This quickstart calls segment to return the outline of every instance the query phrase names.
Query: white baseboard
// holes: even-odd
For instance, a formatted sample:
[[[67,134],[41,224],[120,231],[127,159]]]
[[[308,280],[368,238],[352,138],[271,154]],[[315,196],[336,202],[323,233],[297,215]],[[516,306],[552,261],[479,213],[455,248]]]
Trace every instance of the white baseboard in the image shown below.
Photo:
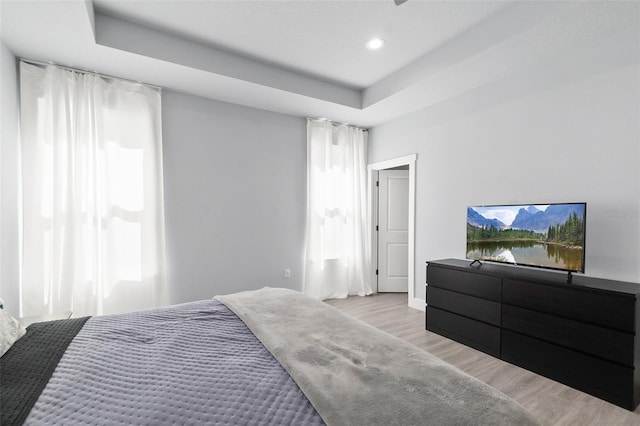
[[[425,300],[421,299],[414,298],[409,300],[408,305],[410,307],[424,312],[426,309]]]

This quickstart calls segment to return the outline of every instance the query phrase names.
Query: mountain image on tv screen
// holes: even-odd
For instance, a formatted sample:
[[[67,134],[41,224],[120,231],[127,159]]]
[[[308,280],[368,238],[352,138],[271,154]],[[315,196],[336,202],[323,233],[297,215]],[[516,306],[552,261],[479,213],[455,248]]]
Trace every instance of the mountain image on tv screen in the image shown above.
[[[586,215],[586,203],[566,203],[560,204],[512,205],[478,206],[467,208],[467,238],[466,257],[470,259],[484,260],[578,272],[584,272],[585,219]]]

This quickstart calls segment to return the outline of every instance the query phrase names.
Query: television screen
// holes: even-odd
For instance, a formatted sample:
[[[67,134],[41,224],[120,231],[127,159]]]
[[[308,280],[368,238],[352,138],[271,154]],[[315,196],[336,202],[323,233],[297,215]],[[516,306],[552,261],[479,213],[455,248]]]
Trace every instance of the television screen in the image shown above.
[[[556,203],[552,204],[514,205],[475,206],[467,208],[467,237],[466,258],[472,259],[554,269],[575,272],[584,272],[584,259],[586,203]]]

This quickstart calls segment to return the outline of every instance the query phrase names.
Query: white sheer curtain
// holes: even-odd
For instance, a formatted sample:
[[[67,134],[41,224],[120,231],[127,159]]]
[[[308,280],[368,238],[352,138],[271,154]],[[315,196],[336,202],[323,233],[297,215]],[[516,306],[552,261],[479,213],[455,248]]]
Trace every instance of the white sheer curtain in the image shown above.
[[[370,278],[370,236],[368,231],[366,213],[366,191],[367,131],[347,125],[339,125],[325,121],[308,119],[307,126],[307,214],[304,291],[307,295],[317,299],[343,298],[349,295],[366,295],[372,293]]]
[[[159,90],[135,83],[51,66],[41,66],[20,62],[22,187],[22,241],[21,316],[34,316],[72,311],[74,316],[108,314],[158,306],[167,303],[165,263],[161,125],[161,94]]]

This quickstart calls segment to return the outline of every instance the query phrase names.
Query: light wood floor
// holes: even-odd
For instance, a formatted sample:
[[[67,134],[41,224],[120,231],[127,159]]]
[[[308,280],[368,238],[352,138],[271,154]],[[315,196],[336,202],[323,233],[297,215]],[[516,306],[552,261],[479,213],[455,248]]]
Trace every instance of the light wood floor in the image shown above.
[[[363,297],[351,297],[347,299],[327,300],[327,303],[382,330],[417,346],[505,393],[531,412],[544,425],[566,425],[595,426],[640,425],[640,408],[632,412],[536,374],[510,364],[431,332],[425,330],[425,319],[424,312],[407,307],[407,294],[386,293]]]

